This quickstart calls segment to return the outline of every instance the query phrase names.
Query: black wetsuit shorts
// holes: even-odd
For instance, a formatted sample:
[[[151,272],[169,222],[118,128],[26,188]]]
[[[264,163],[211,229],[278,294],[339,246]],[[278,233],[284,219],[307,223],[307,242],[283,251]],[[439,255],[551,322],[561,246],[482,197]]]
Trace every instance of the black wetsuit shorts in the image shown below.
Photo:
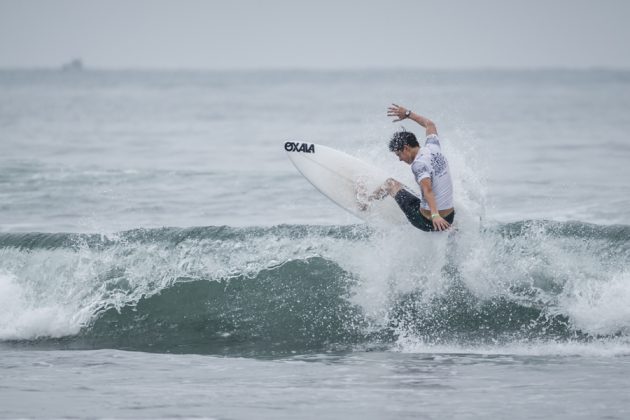
[[[426,232],[435,231],[432,221],[421,214],[420,207],[421,199],[403,188],[394,196],[395,200],[411,224],[415,227]],[[443,218],[450,224],[452,224],[455,216],[455,210]]]

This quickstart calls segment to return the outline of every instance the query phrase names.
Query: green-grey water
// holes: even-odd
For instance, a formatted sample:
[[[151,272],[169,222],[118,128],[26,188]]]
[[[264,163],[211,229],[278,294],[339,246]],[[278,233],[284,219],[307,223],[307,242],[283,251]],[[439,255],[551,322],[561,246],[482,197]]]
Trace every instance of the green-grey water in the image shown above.
[[[0,80],[0,416],[7,418],[172,418],[626,418],[630,346],[630,239],[629,186],[630,73],[621,71],[503,71],[225,72],[1,71]],[[435,119],[454,174],[457,214],[456,229],[448,234],[429,234],[400,226],[365,225],[324,198],[291,166],[281,146],[285,140],[312,141],[338,148],[379,166],[410,185],[410,170],[387,153],[387,139],[397,127],[383,115],[389,102],[402,103]],[[421,135],[421,129],[405,123],[404,127]]]

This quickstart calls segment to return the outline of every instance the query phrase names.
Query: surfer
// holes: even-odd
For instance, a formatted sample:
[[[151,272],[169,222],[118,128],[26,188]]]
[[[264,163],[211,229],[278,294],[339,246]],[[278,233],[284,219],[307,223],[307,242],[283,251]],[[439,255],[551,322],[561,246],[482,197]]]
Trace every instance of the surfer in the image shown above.
[[[389,150],[397,155],[399,160],[409,164],[416,180],[420,186],[422,193],[422,199],[406,190],[398,181],[390,178],[382,186],[369,196],[368,200],[380,200],[389,195],[393,197],[412,225],[424,231],[442,231],[448,229],[453,222],[455,214],[453,203],[453,186],[448,163],[442,152],[436,126],[432,121],[401,106],[394,104],[388,108],[387,116],[395,117],[394,123],[408,119],[416,122],[426,129],[426,144],[421,148],[414,134],[405,130],[394,133],[389,143]]]

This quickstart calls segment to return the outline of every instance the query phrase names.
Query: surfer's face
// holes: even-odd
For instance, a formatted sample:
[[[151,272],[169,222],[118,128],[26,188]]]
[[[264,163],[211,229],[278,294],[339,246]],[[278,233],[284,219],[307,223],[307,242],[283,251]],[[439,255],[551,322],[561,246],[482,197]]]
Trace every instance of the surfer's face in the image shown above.
[[[399,160],[404,162],[410,165],[413,161],[412,152],[411,148],[407,145],[405,145],[401,150],[394,152],[399,159]]]

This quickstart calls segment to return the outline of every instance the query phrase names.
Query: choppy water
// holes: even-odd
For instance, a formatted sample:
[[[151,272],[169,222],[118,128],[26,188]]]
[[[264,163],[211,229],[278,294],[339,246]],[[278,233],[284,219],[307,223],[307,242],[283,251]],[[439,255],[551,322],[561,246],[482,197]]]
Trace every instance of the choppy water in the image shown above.
[[[626,418],[629,410],[630,300],[630,139],[630,73],[601,71],[493,72],[270,72],[212,73],[3,71],[0,75],[0,404],[3,417],[106,417],[323,418],[488,418]],[[366,226],[329,202],[300,177],[285,156],[281,144],[288,139],[309,140],[339,148],[376,164],[412,185],[410,170],[386,152],[387,138],[396,127],[383,116],[386,105],[394,100],[436,119],[455,176],[457,230],[449,234],[429,234],[401,227]],[[106,404],[98,396],[111,395]]]

